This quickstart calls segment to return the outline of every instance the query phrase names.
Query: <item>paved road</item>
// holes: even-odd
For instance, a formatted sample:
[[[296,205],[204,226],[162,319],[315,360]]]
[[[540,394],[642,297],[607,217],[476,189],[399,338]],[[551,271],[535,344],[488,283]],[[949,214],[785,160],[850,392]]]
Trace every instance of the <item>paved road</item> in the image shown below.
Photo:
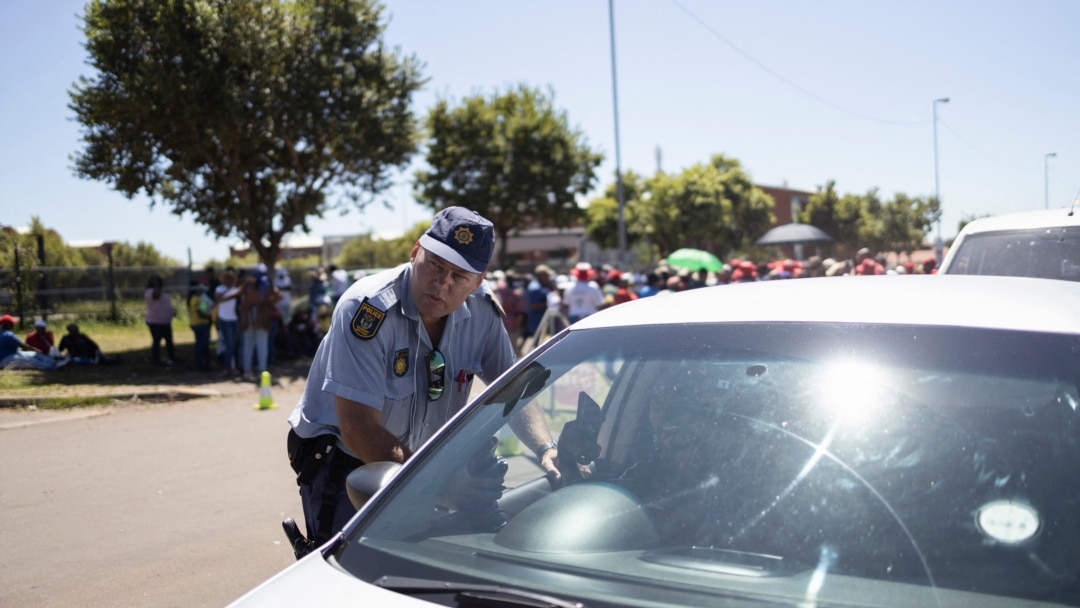
[[[301,390],[302,382],[272,391],[279,409],[254,411],[259,393],[253,388],[236,395],[169,404],[112,406],[72,413],[6,412],[0,418],[0,507],[3,545],[0,549],[0,606],[69,607],[73,606],[174,607],[223,606],[295,560],[279,525],[285,515],[302,520],[297,489],[285,455],[286,419]]]

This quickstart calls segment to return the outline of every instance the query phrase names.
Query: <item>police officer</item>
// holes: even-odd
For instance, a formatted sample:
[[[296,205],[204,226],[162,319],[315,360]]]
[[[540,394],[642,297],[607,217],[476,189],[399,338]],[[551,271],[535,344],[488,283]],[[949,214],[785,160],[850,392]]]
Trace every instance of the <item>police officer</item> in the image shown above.
[[[404,462],[467,402],[474,375],[490,383],[513,363],[515,356],[495,298],[482,282],[494,249],[493,224],[474,211],[451,206],[436,214],[428,231],[414,244],[408,264],[360,279],[343,294],[333,314],[331,325],[313,360],[303,396],[290,417],[289,454],[298,482],[311,545],[319,546],[344,526],[355,511],[347,496],[344,479],[355,466],[376,461]],[[557,449],[539,410],[532,406],[510,422],[515,432],[538,456],[542,467],[557,478]]]

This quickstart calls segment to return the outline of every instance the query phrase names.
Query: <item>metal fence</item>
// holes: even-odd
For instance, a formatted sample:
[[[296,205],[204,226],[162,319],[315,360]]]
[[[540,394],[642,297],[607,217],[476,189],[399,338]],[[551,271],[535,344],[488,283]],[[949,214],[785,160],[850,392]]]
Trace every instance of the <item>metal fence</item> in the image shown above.
[[[34,270],[35,276],[29,277],[31,297],[20,300],[17,296],[16,280],[28,281],[28,276],[18,277],[13,268],[0,269],[0,313],[13,314],[22,318],[75,317],[105,319],[121,321],[132,314],[140,320],[145,309],[144,295],[150,276],[157,275],[163,278],[165,292],[174,300],[174,307],[181,307],[188,293],[191,282],[206,278],[205,271],[180,267],[127,267],[90,266],[86,267],[39,267]],[[289,269],[295,296],[307,295],[312,276],[302,269]]]

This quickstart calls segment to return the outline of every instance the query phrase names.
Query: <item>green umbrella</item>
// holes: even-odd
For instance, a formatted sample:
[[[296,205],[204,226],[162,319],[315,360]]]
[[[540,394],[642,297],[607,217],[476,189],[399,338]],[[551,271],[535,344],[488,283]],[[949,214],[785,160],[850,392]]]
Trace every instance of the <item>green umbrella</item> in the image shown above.
[[[701,270],[707,270],[717,272],[722,269],[722,262],[716,256],[709,252],[703,250],[690,248],[683,248],[675,251],[668,255],[666,259],[669,265],[694,271]]]

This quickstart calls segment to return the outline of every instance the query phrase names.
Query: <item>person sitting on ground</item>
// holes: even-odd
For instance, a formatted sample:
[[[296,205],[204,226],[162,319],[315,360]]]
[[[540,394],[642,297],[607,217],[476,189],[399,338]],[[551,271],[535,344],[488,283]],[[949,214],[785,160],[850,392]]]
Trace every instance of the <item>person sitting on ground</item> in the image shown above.
[[[293,311],[291,318],[284,333],[298,356],[314,356],[321,338],[316,331],[316,322],[312,321],[307,308],[301,307]]]
[[[47,329],[47,323],[42,319],[34,321],[34,330],[26,336],[25,343],[35,350],[42,354],[52,356],[55,343],[53,333]]]
[[[37,351],[20,339],[13,331],[16,318],[6,314],[0,317],[0,369],[29,369],[52,370],[63,368],[69,362],[66,358],[58,360]]]
[[[70,359],[72,363],[85,365],[112,362],[110,358],[106,357],[95,342],[86,335],[81,333],[79,326],[74,322],[67,326],[68,333],[62,337],[59,346],[60,352],[66,354]]]

